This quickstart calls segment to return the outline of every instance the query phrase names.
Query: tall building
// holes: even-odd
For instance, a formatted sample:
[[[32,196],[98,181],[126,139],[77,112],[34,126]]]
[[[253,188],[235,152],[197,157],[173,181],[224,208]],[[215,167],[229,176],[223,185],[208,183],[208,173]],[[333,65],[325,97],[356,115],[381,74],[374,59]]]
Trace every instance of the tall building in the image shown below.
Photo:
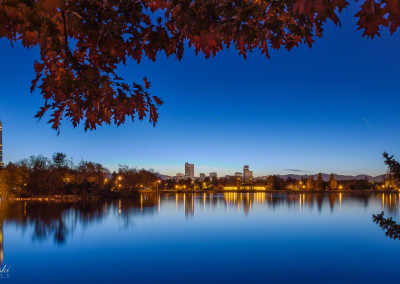
[[[249,170],[249,166],[247,165],[245,165],[243,169],[243,179],[246,181],[248,181],[253,178],[253,171],[251,171]]]
[[[194,181],[194,164],[189,164],[188,162],[186,163],[185,164],[185,179],[192,179],[190,180]]]
[[[210,178],[211,182],[212,180],[217,179],[217,173],[215,172],[211,172],[210,174]]]
[[[205,174],[204,173],[200,173],[200,181],[203,182],[205,178]]]
[[[3,157],[3,152],[2,137],[2,123],[0,120],[0,168],[4,168]]]
[[[242,173],[240,172],[235,172],[234,176],[238,178],[242,178]]]
[[[182,173],[177,173],[176,176],[176,180],[177,182],[183,179],[184,179],[184,174]]]

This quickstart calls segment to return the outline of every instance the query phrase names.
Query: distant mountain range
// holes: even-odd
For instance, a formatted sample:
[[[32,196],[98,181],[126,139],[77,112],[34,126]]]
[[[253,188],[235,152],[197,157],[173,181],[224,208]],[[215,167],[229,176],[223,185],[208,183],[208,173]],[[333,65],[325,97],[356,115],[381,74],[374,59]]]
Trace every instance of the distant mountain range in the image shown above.
[[[384,180],[385,174],[380,175],[376,176],[373,176],[362,174],[354,176],[348,175],[342,175],[334,174],[335,179],[339,181],[351,180],[356,179],[363,179],[367,178],[370,182],[380,182]],[[310,175],[308,175],[286,174],[288,175],[276,175],[282,178],[287,179],[288,177],[296,179],[306,178]],[[330,174],[328,174],[322,173],[322,177],[324,181],[329,181]],[[172,176],[164,175],[160,174],[159,177],[164,180],[171,177]],[[313,174],[314,180],[317,178],[318,174]]]
[[[168,175],[158,174],[159,178],[163,180],[166,180],[167,179],[172,177]]]
[[[354,176],[348,175],[342,175],[334,174],[335,179],[339,181],[351,180],[356,179],[356,180],[363,179],[367,178],[370,182],[380,182],[384,180],[385,174],[379,175],[374,177],[369,175],[362,174]],[[306,178],[310,175],[304,175],[288,174],[286,175],[276,175],[278,176],[285,179],[289,177],[296,179]],[[324,181],[329,181],[330,174],[328,174],[322,173],[322,177]],[[313,174],[314,180],[317,178],[318,174]]]

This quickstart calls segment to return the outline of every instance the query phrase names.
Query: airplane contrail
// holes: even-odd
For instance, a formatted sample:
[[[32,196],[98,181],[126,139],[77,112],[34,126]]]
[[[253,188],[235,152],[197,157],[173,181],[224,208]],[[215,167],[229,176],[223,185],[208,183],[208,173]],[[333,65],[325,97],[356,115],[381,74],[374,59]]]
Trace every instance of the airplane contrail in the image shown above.
[[[371,127],[371,125],[367,119],[363,116],[362,118],[368,125],[369,126]]]

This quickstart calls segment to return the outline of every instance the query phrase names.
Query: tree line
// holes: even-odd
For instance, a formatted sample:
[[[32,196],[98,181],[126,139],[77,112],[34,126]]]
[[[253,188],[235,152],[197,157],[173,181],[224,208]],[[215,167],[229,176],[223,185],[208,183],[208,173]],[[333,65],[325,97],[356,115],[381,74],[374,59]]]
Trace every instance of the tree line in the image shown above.
[[[298,180],[291,178],[284,179],[275,175],[268,176],[265,180],[244,181],[236,177],[212,178],[207,177],[203,180],[189,180],[161,179],[159,174],[153,170],[139,169],[120,165],[117,171],[111,172],[101,164],[87,161],[80,161],[77,165],[63,153],[55,153],[50,159],[41,155],[33,156],[15,163],[10,162],[4,169],[0,170],[0,197],[31,197],[62,196],[66,195],[84,197],[98,196],[111,197],[117,197],[135,195],[140,189],[163,190],[219,190],[226,186],[242,186],[248,183],[253,186],[262,186],[269,190],[308,190],[312,191],[333,190],[399,190],[400,168],[399,163],[386,153],[384,153],[385,163],[390,167],[386,180],[380,183],[370,182],[366,179],[356,180],[336,181],[334,174],[330,175],[329,181],[324,181],[320,172],[316,179],[312,176]]]
[[[117,171],[111,172],[101,164],[87,161],[82,161],[76,164],[63,153],[55,153],[50,159],[41,155],[37,156],[33,156],[15,163],[10,162],[4,169],[0,170],[0,193],[1,197],[25,197],[66,195],[86,197],[95,196],[116,196],[114,197],[135,195],[140,188],[155,188],[158,180],[158,174],[153,170],[138,169],[126,166],[120,165]]]
[[[160,180],[159,189],[174,190],[221,190],[226,186],[230,187],[245,186],[260,186],[265,187],[266,190],[308,190],[312,191],[335,190],[380,190],[387,181],[380,183],[371,182],[366,179],[357,179],[341,181],[336,180],[333,173],[330,176],[329,181],[324,181],[321,173],[319,173],[316,179],[312,176],[308,176],[307,178],[295,179],[290,177],[285,179],[276,175],[271,175],[262,180],[258,179],[249,181],[245,181],[240,178],[232,176],[211,179],[207,177],[202,181],[198,179],[194,180],[188,179],[177,180],[173,178],[161,181]]]

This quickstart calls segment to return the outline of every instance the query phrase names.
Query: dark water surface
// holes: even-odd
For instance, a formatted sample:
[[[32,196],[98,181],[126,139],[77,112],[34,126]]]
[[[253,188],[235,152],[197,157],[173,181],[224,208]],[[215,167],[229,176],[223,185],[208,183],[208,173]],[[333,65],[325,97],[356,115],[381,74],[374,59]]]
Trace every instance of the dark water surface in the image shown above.
[[[222,193],[216,194],[143,194],[137,199],[126,199],[113,201],[73,202],[18,201],[2,200],[0,204],[1,240],[1,264],[10,267],[9,278],[0,278],[0,282],[9,283],[82,283],[89,283],[129,281],[129,283],[273,283],[280,282],[307,283],[311,282],[334,283],[400,283],[400,241],[391,239],[372,221],[372,215],[385,210],[385,215],[400,221],[399,210],[400,194],[349,193],[292,194],[249,193]]]

